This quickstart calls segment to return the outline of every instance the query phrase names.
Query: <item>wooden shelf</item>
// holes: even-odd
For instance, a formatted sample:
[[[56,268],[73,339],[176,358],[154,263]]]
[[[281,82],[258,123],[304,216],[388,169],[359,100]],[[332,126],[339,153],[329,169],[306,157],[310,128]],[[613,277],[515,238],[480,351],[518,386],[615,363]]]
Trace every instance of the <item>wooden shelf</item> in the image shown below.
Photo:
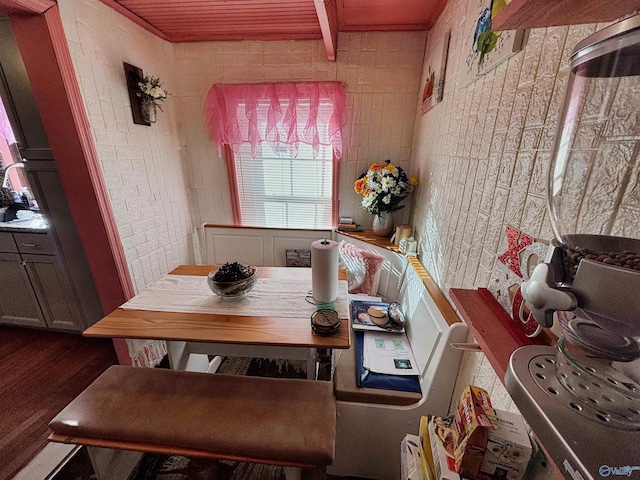
[[[608,22],[613,21],[640,9],[640,0],[611,0],[604,2],[597,0],[511,0],[496,16],[493,20],[492,25],[493,31],[534,28],[562,25]]]
[[[470,290],[453,288],[449,290],[451,298],[457,307],[464,320],[503,384],[511,354],[520,346],[536,344],[545,345],[555,345],[557,338],[547,329],[543,329],[539,335],[533,338],[528,338],[487,289]],[[563,478],[563,473],[553,461],[546,448],[538,439],[537,444],[541,447],[555,472],[558,478]]]
[[[342,234],[349,237],[366,242],[373,245],[398,253],[401,253],[398,247],[394,243],[390,242],[387,238],[381,237],[375,235],[372,230],[364,230],[359,232],[355,232],[343,231],[336,230],[336,233]]]
[[[487,289],[472,290],[452,288],[449,292],[451,298],[461,314],[470,330],[502,382],[504,383],[504,378],[511,354],[519,347],[533,344],[550,345],[555,344],[556,337],[545,329],[539,336],[528,338]]]

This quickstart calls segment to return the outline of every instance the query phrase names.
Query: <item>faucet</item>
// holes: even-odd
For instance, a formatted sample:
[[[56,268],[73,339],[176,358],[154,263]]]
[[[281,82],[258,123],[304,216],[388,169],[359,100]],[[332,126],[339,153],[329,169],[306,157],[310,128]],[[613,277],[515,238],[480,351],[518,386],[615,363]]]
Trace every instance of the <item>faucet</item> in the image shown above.
[[[2,184],[2,188],[7,188],[9,184],[9,178],[8,174],[12,169],[17,168],[23,168],[24,170],[24,163],[20,162],[18,163],[14,163],[7,166],[4,171],[4,178]]]

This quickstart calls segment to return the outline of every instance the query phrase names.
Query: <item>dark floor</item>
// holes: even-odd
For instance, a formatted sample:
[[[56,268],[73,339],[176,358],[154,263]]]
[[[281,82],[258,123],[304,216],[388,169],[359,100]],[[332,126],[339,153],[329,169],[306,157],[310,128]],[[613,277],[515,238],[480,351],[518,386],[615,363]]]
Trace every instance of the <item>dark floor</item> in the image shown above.
[[[70,334],[16,327],[0,326],[0,433],[0,480],[10,479],[45,445],[48,434],[48,422],[109,366],[118,363],[111,339],[87,339],[78,334]]]
[[[85,338],[78,334],[69,334],[15,327],[0,326],[0,410],[3,414],[0,418],[0,480],[10,480],[44,446],[49,433],[48,422],[99,375],[111,365],[118,363],[111,340]],[[280,480],[281,469],[276,467],[218,462],[186,461],[183,470],[179,465],[175,465],[176,480],[228,480],[232,478],[250,480]],[[82,448],[56,475],[53,480],[96,480],[86,450]],[[249,363],[244,374],[265,375],[280,376],[283,371],[276,372],[272,363],[258,361]],[[130,480],[155,480],[159,462],[150,461]],[[327,475],[322,471],[308,471],[303,474],[303,480],[367,480],[353,477],[340,477]],[[294,369],[292,375],[306,376],[305,372]],[[165,357],[160,366],[168,369],[168,362]]]

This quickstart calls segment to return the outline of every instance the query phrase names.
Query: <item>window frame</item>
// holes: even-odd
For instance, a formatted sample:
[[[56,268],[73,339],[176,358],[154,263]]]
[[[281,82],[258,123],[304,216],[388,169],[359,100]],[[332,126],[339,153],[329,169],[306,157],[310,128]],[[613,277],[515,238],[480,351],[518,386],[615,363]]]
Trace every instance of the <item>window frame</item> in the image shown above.
[[[243,225],[242,220],[242,211],[240,203],[235,156],[234,152],[230,145],[224,144],[224,150],[225,162],[227,169],[228,180],[230,193],[233,221],[234,226],[240,226],[252,228],[290,228],[288,227],[256,227]],[[339,207],[339,162],[332,150],[332,184],[331,207],[331,225],[329,228],[335,229],[337,227]],[[296,228],[294,229],[309,230],[305,228]],[[255,161],[259,161],[256,157]]]

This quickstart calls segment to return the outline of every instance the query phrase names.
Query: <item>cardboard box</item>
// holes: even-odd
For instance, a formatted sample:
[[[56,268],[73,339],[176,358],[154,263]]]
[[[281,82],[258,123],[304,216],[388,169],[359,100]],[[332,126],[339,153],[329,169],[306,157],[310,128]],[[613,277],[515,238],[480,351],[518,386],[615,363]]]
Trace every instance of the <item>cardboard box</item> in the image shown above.
[[[432,452],[428,430],[429,417],[425,416],[421,416],[419,427],[419,442],[421,466],[423,473],[427,480],[436,480],[435,467]]]
[[[401,480],[427,480],[423,473],[421,464],[420,439],[418,436],[411,434],[406,434],[401,443]]]
[[[518,414],[495,409],[499,428],[488,432],[487,448],[479,471],[509,480],[522,480],[532,453],[532,446],[522,417]]]
[[[431,417],[428,422],[427,435],[421,440],[423,442],[428,439],[434,465],[435,475],[435,480],[460,480],[460,476],[455,470],[455,462],[453,457],[454,445],[454,434],[451,426],[452,418]]]
[[[480,387],[468,385],[463,391],[455,413],[454,422],[455,446],[454,456],[455,462],[455,469],[462,477],[474,479],[478,473],[484,457],[488,439],[488,430],[496,428],[495,421],[495,412],[492,406],[488,392]]]

